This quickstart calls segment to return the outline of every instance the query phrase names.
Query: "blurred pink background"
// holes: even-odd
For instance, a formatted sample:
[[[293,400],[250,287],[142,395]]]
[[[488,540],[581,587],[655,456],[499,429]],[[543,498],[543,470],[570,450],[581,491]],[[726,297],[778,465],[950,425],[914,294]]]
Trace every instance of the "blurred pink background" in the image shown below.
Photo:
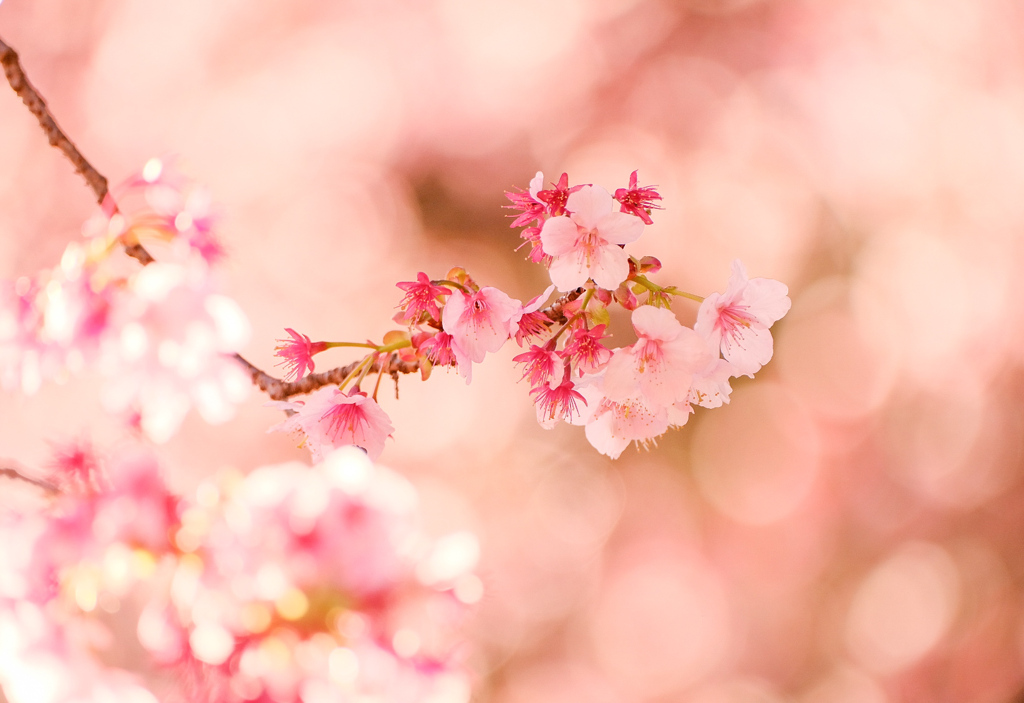
[[[457,266],[525,301],[547,285],[544,270],[525,261],[505,216],[503,191],[525,186],[537,170],[615,189],[639,168],[641,184],[658,184],[665,206],[631,252],[658,256],[666,267],[654,280],[704,295],[725,288],[732,259],[789,285],[793,311],[775,327],[776,356],[755,381],[737,380],[730,406],[698,414],[649,452],[629,449],[614,463],[592,451],[578,428],[540,429],[508,348],[475,370],[471,387],[453,373],[401,380],[401,402],[382,394],[397,430],[382,459],[417,483],[432,532],[472,529],[481,537],[485,595],[473,625],[476,701],[499,703],[690,701],[697,703],[878,703],[903,701],[1012,702],[1024,689],[1024,404],[1024,288],[1024,8],[1009,0],[691,0],[388,0],[310,1],[3,0],[0,29],[61,124],[95,166],[115,184],[154,156],[175,155],[182,171],[209,187],[221,213],[230,291],[253,320],[248,359],[272,372],[274,343],[287,325],[318,339],[380,338],[401,295],[394,283]],[[53,264],[95,209],[91,194],[6,85],[0,92],[0,277],[13,278]],[[191,415],[180,435],[160,450],[180,491],[225,465],[243,469],[305,455],[286,435],[264,433],[280,416],[254,392],[232,423],[212,428]],[[0,396],[0,455],[31,467],[45,464],[50,438],[87,433],[102,447],[122,431],[99,411],[95,378],[47,386],[35,397]],[[324,355],[320,369],[352,361],[339,350]],[[674,309],[689,324],[697,308],[683,299]]]

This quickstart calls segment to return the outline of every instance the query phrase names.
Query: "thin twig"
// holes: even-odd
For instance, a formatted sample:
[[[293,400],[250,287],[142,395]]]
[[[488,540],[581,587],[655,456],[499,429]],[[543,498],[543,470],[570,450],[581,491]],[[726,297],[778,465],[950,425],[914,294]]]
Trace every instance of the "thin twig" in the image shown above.
[[[17,469],[10,467],[6,467],[0,466],[0,477],[6,477],[11,479],[23,481],[42,489],[48,493],[56,494],[61,492],[59,488],[53,484],[47,481],[30,477],[26,475]]]
[[[0,60],[6,77],[11,87],[37,119],[51,146],[56,147],[70,160],[77,172],[81,174],[95,195],[98,203],[107,211],[116,211],[116,206],[109,194],[107,179],[93,167],[56,123],[43,98],[30,83],[21,66],[16,52],[0,38]],[[136,241],[125,241],[125,252],[146,266],[153,261],[153,257]]]
[[[285,400],[293,395],[307,394],[325,386],[339,384],[353,372],[360,363],[358,361],[320,373],[313,373],[293,382],[284,381],[268,374],[251,363],[239,354],[229,355],[249,373],[253,383],[273,400]],[[377,359],[366,373],[384,372],[394,378],[397,398],[399,374],[410,374],[421,370],[418,360],[408,361],[400,360],[397,354],[392,354],[382,363]],[[565,322],[564,306],[581,297],[584,291],[582,287],[561,296],[549,307],[542,311],[554,322]]]
[[[566,305],[578,299],[585,292],[585,288],[578,288],[557,298],[551,306],[541,311],[550,319],[556,323],[567,321],[563,310]]]
[[[294,395],[306,394],[325,386],[339,384],[360,364],[359,360],[342,367],[338,367],[321,373],[310,374],[297,381],[290,382],[275,378],[252,364],[237,353],[230,356],[250,374],[253,384],[274,400],[285,400]],[[397,354],[392,354],[387,360],[388,373],[392,375],[396,373],[410,374],[419,371],[419,361],[402,361]],[[379,360],[373,363],[367,373],[375,373],[381,371],[382,365]]]
[[[30,83],[21,66],[16,52],[0,38],[0,62],[9,83],[38,121],[51,145],[61,150],[83,177],[95,194],[98,203],[108,211],[116,211],[116,206],[109,194],[107,179],[90,164],[57,124],[42,97]],[[358,365],[359,361],[321,373],[311,374],[295,382],[287,382],[269,375],[238,354],[232,354],[233,358],[251,375],[252,382],[273,400],[284,400],[294,395],[305,394],[328,385],[341,383]],[[387,358],[383,367],[396,382],[396,396],[398,374],[407,374],[419,371],[419,361],[402,361],[394,354]],[[581,296],[582,288],[559,297],[544,313],[554,322],[565,321],[563,307]],[[145,265],[154,262],[153,258],[139,242],[122,241],[127,254]],[[26,480],[49,490],[58,490],[49,484],[25,477],[13,469],[0,468],[0,475],[8,475]],[[378,360],[369,368],[370,373],[382,371],[382,363]]]

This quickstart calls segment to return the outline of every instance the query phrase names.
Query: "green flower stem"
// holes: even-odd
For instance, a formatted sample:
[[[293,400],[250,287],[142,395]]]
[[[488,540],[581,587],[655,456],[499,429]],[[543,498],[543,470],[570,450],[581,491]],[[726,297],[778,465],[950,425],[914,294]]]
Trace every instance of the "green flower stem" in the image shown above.
[[[389,353],[389,352],[404,348],[411,347],[412,343],[410,339],[405,339],[386,345],[372,347],[379,353]]]
[[[372,361],[377,354],[369,354],[361,360],[343,380],[339,385],[339,390],[344,390],[346,386],[356,375],[361,373],[362,375],[360,379],[365,376],[365,370],[372,366]]]
[[[455,287],[463,292],[468,295],[472,295],[473,291],[469,289],[465,286],[457,282],[444,279],[439,280],[432,280],[430,283],[433,285],[445,285]]]
[[[637,274],[632,280],[636,283],[646,288],[654,293],[663,293],[687,298],[699,302],[703,302],[704,298],[697,295],[679,290],[673,286],[663,287],[654,283],[641,274]]]
[[[347,347],[354,347],[361,348],[378,349],[377,345],[370,343],[344,342],[325,342],[326,348]]]

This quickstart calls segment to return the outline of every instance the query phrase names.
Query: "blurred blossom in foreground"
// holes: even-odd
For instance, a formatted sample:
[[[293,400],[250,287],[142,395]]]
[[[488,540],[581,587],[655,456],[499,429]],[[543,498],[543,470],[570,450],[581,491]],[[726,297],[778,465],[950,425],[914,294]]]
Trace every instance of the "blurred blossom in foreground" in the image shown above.
[[[0,514],[0,538],[11,547],[0,556],[0,684],[12,703],[55,703],[82,699],[142,702],[157,700],[132,673],[105,665],[104,653],[131,646],[107,627],[103,615],[122,610],[137,614],[137,640],[157,664],[177,673],[180,687],[164,700],[221,700],[326,701],[365,697],[383,701],[466,701],[469,691],[456,632],[467,604],[480,598],[479,580],[470,572],[479,553],[475,537],[464,532],[430,543],[417,526],[417,493],[404,478],[371,462],[362,451],[347,447],[312,467],[294,463],[258,468],[246,477],[229,472],[200,484],[193,498],[177,499],[167,491],[149,451],[129,450],[106,460],[98,488],[59,494],[45,511]]]
[[[207,198],[154,159],[118,190],[126,214],[111,212],[93,219],[85,227],[86,243],[68,243],[58,267],[0,284],[0,385],[34,394],[45,380],[62,380],[93,367],[107,378],[102,398],[106,409],[132,417],[151,439],[161,444],[172,437],[192,406],[209,423],[221,423],[233,417],[235,405],[247,397],[251,384],[246,374],[224,355],[240,350],[249,339],[249,321],[235,301],[218,292],[214,264],[221,255],[212,233]],[[122,245],[140,241],[160,255],[160,262],[143,267],[120,252]]]

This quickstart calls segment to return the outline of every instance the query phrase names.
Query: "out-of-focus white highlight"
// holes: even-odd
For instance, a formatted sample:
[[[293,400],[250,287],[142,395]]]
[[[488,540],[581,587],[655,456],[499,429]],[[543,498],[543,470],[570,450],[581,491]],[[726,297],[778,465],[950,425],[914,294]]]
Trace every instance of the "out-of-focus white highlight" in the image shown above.
[[[441,538],[436,541],[430,554],[417,568],[417,575],[423,584],[430,585],[454,580],[475,567],[480,555],[479,541],[473,533],[466,531],[460,531]]]
[[[913,664],[933,648],[946,632],[956,613],[959,599],[960,581],[956,566],[945,550],[933,544],[916,542],[905,545],[868,575],[856,593],[849,611],[846,627],[846,643],[856,660],[872,671],[880,673],[893,673]]]
[[[215,623],[199,623],[190,635],[189,640],[190,647],[197,658],[206,663],[215,666],[224,662],[232,652],[234,648],[234,638],[225,628]]]

